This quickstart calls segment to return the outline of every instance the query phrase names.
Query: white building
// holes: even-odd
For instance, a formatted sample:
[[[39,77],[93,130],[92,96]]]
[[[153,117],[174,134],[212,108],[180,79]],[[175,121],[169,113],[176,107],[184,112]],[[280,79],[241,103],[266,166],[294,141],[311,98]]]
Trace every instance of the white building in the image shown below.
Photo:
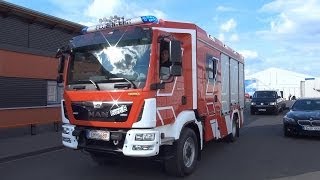
[[[246,92],[251,95],[256,90],[278,90],[283,92],[283,97],[287,99],[290,94],[297,97],[316,96],[318,91],[314,90],[316,82],[320,82],[320,81],[316,80],[314,76],[303,74],[298,73],[286,70],[275,68],[270,68],[265,70],[245,77],[246,81]],[[315,83],[312,85],[310,85],[311,81]]]

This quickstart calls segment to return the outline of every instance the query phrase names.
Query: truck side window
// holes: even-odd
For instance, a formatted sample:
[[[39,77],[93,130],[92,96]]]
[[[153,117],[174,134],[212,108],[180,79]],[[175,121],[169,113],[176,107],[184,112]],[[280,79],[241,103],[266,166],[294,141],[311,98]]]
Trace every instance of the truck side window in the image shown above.
[[[169,44],[165,43],[163,43],[160,48],[160,66],[159,65],[160,69],[159,73],[160,75],[160,79],[166,80],[167,79],[170,77],[170,68],[172,64],[169,58]]]
[[[212,55],[208,55],[207,53],[206,60],[206,70],[207,78],[208,78],[210,83],[213,83],[216,75],[216,69],[217,71],[216,64],[216,60]]]

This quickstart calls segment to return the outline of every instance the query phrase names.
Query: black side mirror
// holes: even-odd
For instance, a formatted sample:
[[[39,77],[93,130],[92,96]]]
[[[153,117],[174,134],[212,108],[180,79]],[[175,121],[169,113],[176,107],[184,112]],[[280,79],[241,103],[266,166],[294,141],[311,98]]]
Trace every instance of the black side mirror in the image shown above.
[[[65,61],[65,57],[66,56],[62,55],[59,57],[58,72],[59,73],[63,73],[64,69]]]
[[[169,45],[170,51],[170,58],[169,58],[172,63],[181,63],[182,57],[181,42],[176,40],[171,40]]]
[[[182,66],[179,64],[173,64],[171,67],[171,75],[176,76],[181,76],[182,74]]]

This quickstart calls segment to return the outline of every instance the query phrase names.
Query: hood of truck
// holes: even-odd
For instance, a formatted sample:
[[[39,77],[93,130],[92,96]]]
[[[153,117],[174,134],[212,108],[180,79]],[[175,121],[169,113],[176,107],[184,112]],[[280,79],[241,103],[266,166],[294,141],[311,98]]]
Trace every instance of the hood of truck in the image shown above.
[[[139,90],[126,90],[124,91],[65,91],[64,96],[65,104],[68,118],[71,124],[77,125],[94,127],[113,128],[131,128],[134,123],[140,120],[141,116],[144,106],[144,100],[150,98],[155,97],[152,93]]]

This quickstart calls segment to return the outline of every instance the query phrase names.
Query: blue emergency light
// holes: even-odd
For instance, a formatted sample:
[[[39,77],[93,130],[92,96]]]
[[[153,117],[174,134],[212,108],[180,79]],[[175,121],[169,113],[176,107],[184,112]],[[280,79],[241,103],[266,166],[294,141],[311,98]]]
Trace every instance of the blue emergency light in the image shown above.
[[[157,23],[159,22],[157,18],[154,16],[141,16],[134,18],[125,20],[124,18],[112,19],[108,19],[104,18],[104,20],[99,24],[94,26],[88,27],[83,28],[82,31],[83,34],[91,32],[93,32],[110,28],[124,26],[134,25],[138,24]]]

